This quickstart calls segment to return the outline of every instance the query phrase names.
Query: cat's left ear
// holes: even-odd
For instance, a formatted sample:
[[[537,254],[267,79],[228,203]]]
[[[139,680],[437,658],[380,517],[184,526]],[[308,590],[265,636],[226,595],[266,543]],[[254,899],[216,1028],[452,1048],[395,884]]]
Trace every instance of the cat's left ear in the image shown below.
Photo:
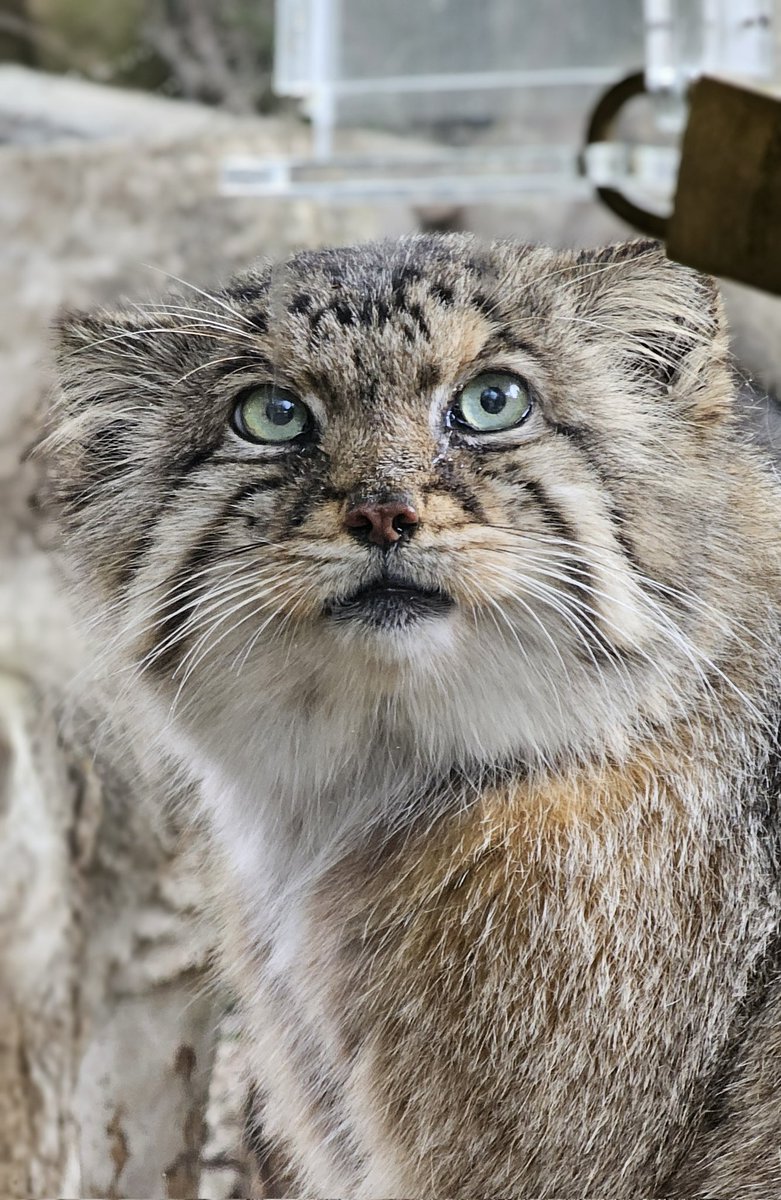
[[[574,299],[583,336],[607,343],[627,374],[627,385],[648,393],[667,396],[683,414],[704,423],[717,422],[730,413],[735,390],[724,310],[716,280],[668,259],[660,242],[638,240],[578,254],[574,270]]]

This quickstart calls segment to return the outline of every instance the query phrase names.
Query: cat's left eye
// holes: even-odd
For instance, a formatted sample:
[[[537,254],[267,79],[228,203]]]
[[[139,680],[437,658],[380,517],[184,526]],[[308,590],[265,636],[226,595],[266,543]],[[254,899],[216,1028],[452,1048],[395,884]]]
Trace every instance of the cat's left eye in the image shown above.
[[[245,394],[239,401],[234,409],[232,422],[234,430],[244,439],[258,443],[281,443],[294,440],[307,432],[311,424],[311,413],[307,406],[290,391],[271,385],[263,385]]]
[[[489,432],[507,430],[522,423],[532,410],[531,398],[527,385],[518,375],[502,372],[484,372],[467,383],[458,394],[450,415],[453,423],[477,432]]]

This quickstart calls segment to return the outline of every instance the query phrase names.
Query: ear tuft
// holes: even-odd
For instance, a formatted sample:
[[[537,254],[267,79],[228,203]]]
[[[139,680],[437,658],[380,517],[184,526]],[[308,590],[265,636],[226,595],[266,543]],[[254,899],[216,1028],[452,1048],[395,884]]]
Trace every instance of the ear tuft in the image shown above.
[[[651,239],[635,239],[627,242],[611,244],[605,247],[596,249],[585,249],[579,252],[577,259],[579,265],[584,263],[599,264],[617,263],[654,254],[658,258],[664,258],[664,248],[661,242]]]
[[[706,423],[722,419],[730,412],[734,388],[729,363],[729,347],[724,311],[716,281],[668,259],[660,242],[637,240],[579,254],[576,269],[575,302],[584,333],[590,340],[603,342],[626,375],[628,387],[666,396],[684,413]]]
[[[62,352],[80,349],[90,343],[100,332],[104,323],[98,314],[79,310],[70,310],[66,309],[57,314],[52,323],[52,327],[56,348]]]
[[[147,355],[154,346],[154,335],[157,330],[150,328],[150,319],[134,312],[101,310],[87,312],[76,310],[65,310],[56,317],[52,325],[56,358],[61,370],[67,370],[69,361],[97,359],[99,353],[101,365],[105,366],[112,357],[124,357],[131,346],[139,350],[139,356]]]

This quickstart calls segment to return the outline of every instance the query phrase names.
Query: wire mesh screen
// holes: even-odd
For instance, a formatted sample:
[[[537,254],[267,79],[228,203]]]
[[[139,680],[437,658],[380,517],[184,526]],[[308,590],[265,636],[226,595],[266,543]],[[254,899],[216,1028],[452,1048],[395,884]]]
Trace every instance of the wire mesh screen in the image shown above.
[[[355,125],[418,130],[460,143],[496,136],[548,141],[553,132],[576,142],[590,98],[624,72],[643,67],[643,18],[640,0],[546,0],[544,5],[534,0],[414,0],[279,0],[277,67],[277,88],[303,96],[324,85],[332,87],[331,118],[336,129]]]
[[[546,0],[489,0],[480,4],[472,0],[398,0],[384,5],[373,0],[341,0],[338,11],[340,56],[337,73],[344,79],[423,76],[441,73],[484,74],[596,67],[617,68],[629,61],[639,65],[642,58],[643,19],[641,5],[634,0]]]
[[[346,198],[403,194],[464,199],[467,195],[498,196],[509,190],[576,191],[587,185],[580,168],[601,187],[636,187],[669,200],[675,185],[678,140],[686,122],[688,84],[700,73],[728,74],[767,85],[777,74],[781,0],[535,0],[277,0],[275,82],[278,93],[299,97],[312,125],[312,153],[303,159],[232,162],[224,177],[224,187],[233,193],[279,194],[286,191]],[[598,100],[625,76],[636,74],[647,83],[627,146],[606,142],[582,154],[585,125]],[[360,141],[353,130],[404,136]]]

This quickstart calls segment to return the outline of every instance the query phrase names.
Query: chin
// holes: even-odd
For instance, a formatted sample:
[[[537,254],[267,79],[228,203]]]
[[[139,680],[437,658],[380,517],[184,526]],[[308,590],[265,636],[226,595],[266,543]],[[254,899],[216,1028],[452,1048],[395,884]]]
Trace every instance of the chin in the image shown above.
[[[424,670],[428,661],[439,658],[454,647],[457,607],[452,597],[442,589],[425,587],[399,580],[383,579],[334,599],[325,606],[324,618],[328,632],[337,645],[366,657],[385,662],[406,663]]]
[[[340,650],[357,655],[364,661],[403,665],[409,668],[416,677],[436,668],[456,648],[458,618],[454,612],[443,612],[436,615],[417,616],[411,619],[381,621],[358,619],[329,622],[329,636]]]

